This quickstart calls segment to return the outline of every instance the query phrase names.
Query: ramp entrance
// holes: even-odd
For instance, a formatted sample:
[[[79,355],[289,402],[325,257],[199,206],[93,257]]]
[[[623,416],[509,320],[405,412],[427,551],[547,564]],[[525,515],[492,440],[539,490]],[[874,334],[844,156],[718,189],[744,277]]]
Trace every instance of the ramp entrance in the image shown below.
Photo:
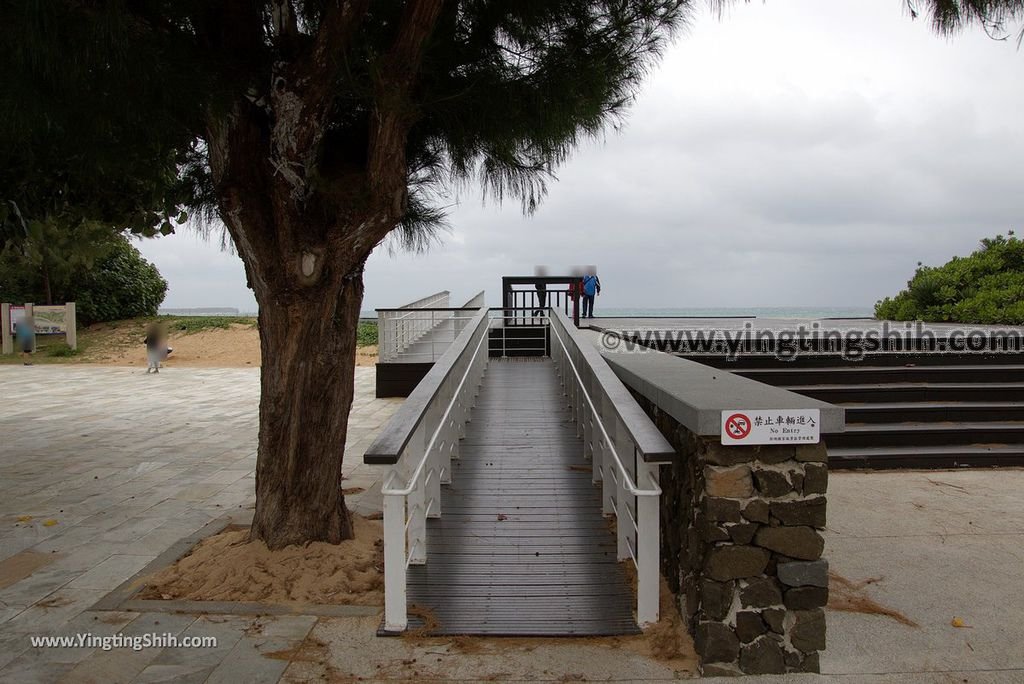
[[[389,634],[424,626],[421,615],[429,613],[431,633],[532,636],[632,634],[658,617],[658,506],[657,463],[668,461],[672,450],[597,353],[559,309],[548,308],[528,324],[546,328],[545,356],[495,356],[496,330],[505,327],[507,311],[481,311],[419,385],[365,455],[366,462],[394,465],[384,484],[386,607],[381,633]],[[635,564],[638,582],[634,593],[624,563]]]
[[[601,512],[601,492],[591,484],[591,471],[550,359],[520,360],[492,359],[460,447],[461,457],[452,465],[452,484],[443,491],[444,515],[426,522],[430,553],[428,563],[410,567],[408,575],[408,602],[429,611],[439,624],[437,634],[580,635],[624,634],[638,631],[632,612],[633,597],[624,572],[617,560],[615,538]]]

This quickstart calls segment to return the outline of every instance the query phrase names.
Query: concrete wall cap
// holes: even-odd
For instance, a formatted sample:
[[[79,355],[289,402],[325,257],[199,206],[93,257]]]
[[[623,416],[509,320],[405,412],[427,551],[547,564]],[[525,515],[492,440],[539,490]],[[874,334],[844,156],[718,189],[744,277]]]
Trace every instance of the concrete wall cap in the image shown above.
[[[735,409],[763,410],[782,409],[820,409],[822,434],[843,432],[845,427],[845,412],[843,408],[692,361],[661,352],[642,354],[618,353],[604,351],[602,355],[624,384],[645,397],[674,418],[688,430],[702,436],[721,436],[721,411]]]

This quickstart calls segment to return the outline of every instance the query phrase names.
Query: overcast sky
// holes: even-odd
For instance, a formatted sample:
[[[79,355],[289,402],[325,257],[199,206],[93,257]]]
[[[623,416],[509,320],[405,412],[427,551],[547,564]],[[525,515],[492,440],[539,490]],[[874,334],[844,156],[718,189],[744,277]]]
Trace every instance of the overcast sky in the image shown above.
[[[918,261],[937,265],[974,249],[981,238],[1024,227],[1024,54],[1013,41],[995,42],[976,29],[951,39],[935,36],[925,20],[910,21],[900,0],[769,0],[734,6],[720,21],[702,6],[644,86],[623,130],[583,146],[561,169],[545,203],[533,217],[523,218],[518,203],[483,206],[477,194],[461,196],[450,218],[452,232],[426,255],[374,253],[367,266],[365,308],[396,306],[437,290],[450,289],[458,303],[484,288],[490,304],[498,303],[501,275],[531,274],[536,263],[558,270],[572,264],[596,264],[604,287],[600,307],[656,307],[867,306],[904,286]],[[255,311],[239,258],[186,232],[140,245],[171,283],[165,307],[229,306]]]

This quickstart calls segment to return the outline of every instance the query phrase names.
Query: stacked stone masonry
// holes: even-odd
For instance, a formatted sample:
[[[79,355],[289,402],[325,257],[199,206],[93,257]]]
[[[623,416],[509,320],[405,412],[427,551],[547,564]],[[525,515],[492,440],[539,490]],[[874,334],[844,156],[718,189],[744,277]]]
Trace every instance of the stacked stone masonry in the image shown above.
[[[717,438],[697,436],[639,394],[637,399],[678,452],[678,461],[662,468],[661,485],[663,489],[661,517],[663,573],[678,596],[695,643],[703,675],[775,674],[819,671],[819,652],[825,648],[825,607],[828,597],[828,565],[821,557],[824,542],[820,532],[826,523],[827,453],[824,445],[723,446]]]

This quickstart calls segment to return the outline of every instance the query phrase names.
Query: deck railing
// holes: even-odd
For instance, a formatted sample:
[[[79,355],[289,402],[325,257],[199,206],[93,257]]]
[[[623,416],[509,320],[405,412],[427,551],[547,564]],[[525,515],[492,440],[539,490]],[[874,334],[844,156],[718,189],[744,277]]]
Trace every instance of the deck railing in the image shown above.
[[[550,309],[551,351],[580,435],[583,439],[585,456],[592,460],[592,481],[601,484],[603,513],[616,517],[617,555],[619,560],[631,559],[637,569],[637,621],[642,626],[659,620],[660,533],[659,528],[659,463],[670,461],[674,451],[590,342],[586,340],[560,309]]]
[[[532,312],[549,308],[559,308],[578,325],[578,320],[580,301],[580,278],[576,276],[504,276],[502,280],[502,304],[506,312],[506,325],[529,324]]]
[[[386,425],[364,456],[364,463],[393,465],[382,486],[384,516],[385,632],[396,633],[407,629],[407,566],[428,562],[427,518],[441,517],[441,484],[451,484],[452,458],[458,458],[459,444],[485,372],[492,327],[504,321],[504,310],[479,309],[453,342]],[[601,483],[603,513],[617,516],[618,560],[632,559],[638,571],[637,620],[642,625],[657,621],[659,601],[659,488],[657,463],[668,461],[674,452],[601,357],[559,309],[548,308],[532,325],[550,329],[550,350],[584,444],[584,455],[593,460],[593,481]]]
[[[451,481],[451,459],[458,457],[459,440],[474,403],[487,364],[488,311],[480,308],[391,419],[364,455],[365,463],[394,465],[383,484],[385,592],[385,632],[401,632],[407,628],[407,569],[410,564],[424,564],[427,558],[426,518],[441,516],[441,485]]]
[[[449,307],[449,293],[445,291],[435,294],[399,308],[387,308],[377,309],[378,319],[378,356],[381,363],[403,362],[408,363],[435,363],[484,304],[484,292],[480,292],[461,307]]]
[[[489,344],[489,352],[491,356],[547,356],[549,351],[547,334],[549,309],[492,308],[489,312],[490,323]]]

